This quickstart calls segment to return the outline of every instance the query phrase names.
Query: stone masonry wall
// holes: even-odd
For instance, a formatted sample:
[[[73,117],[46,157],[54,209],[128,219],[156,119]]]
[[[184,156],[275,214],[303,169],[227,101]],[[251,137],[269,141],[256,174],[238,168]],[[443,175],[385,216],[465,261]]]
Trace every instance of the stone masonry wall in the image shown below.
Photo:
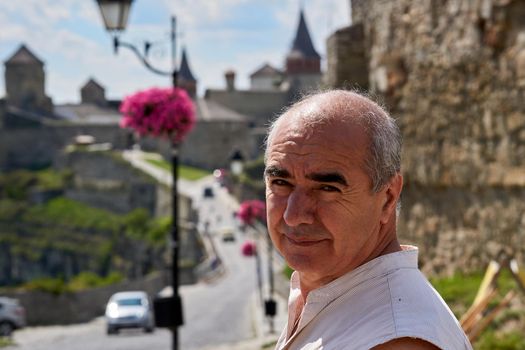
[[[420,245],[423,268],[428,272],[449,273],[457,269],[466,271],[481,268],[504,247],[525,262],[525,82],[525,2],[514,0],[456,0],[442,1],[380,0],[376,1],[352,0],[353,24],[363,24],[371,92],[382,99],[394,117],[398,118],[404,137],[403,170],[405,181],[401,219],[399,226],[402,241]]]
[[[26,317],[28,325],[32,326],[39,325],[66,324],[87,322],[104,314],[105,307],[112,294],[122,291],[137,290],[143,290],[153,299],[165,286],[169,284],[169,277],[163,273],[159,273],[140,279],[128,281],[104,287],[94,288],[78,292],[74,292],[57,295],[39,291],[24,291],[4,292],[2,295],[15,298],[19,300],[26,310]]]
[[[86,134],[94,136],[97,143],[111,143],[114,149],[122,149],[127,146],[128,132],[120,128],[116,125],[84,125],[70,124],[72,125],[48,126],[44,126],[32,128],[0,129],[0,169],[9,170],[19,168],[39,168],[51,165],[57,156],[67,145],[72,143],[75,136],[82,134]]]

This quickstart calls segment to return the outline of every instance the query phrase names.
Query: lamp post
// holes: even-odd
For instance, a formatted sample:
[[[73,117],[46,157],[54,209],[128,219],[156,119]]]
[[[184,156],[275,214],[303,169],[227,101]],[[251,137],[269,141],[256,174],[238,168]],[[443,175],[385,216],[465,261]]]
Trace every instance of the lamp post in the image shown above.
[[[172,349],[178,349],[178,327],[183,324],[182,302],[178,289],[179,285],[178,280],[179,275],[178,266],[179,243],[178,234],[178,195],[177,190],[178,168],[178,142],[173,140],[171,160],[172,168],[172,222],[171,239],[172,263],[172,281],[173,295],[169,297],[155,298],[154,305],[155,317],[157,326],[171,328],[173,335]],[[175,59],[176,49],[176,21],[175,17],[171,17],[171,45],[172,71],[167,71],[159,70],[151,65],[148,59],[148,52],[152,44],[149,42],[145,42],[143,54],[136,46],[129,43],[121,41],[119,37],[120,33],[126,29],[127,22],[130,10],[133,0],[97,0],[98,5],[107,31],[113,36],[113,43],[115,54],[117,54],[120,47],[124,47],[133,51],[146,68],[156,74],[171,77],[173,87],[177,86],[177,71]]]
[[[242,185],[239,180],[239,176],[243,173],[244,167],[244,158],[242,154],[239,150],[235,150],[230,158],[230,171],[233,176],[229,176],[230,181],[232,186],[233,196],[239,201],[241,201],[242,190],[241,189]]]

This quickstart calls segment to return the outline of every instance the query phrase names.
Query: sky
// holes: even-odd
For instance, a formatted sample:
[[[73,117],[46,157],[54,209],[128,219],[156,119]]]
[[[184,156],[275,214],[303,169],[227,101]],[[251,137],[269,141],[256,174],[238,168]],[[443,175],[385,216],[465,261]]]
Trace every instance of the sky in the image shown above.
[[[324,59],[326,52],[326,39],[335,31],[350,24],[350,0],[134,0],[126,31],[119,36],[121,40],[142,47],[146,40],[154,43],[150,56],[151,65],[161,70],[171,71],[170,18],[174,15],[177,19],[177,59],[180,59],[181,47],[185,46],[191,68],[198,81],[198,94],[202,95],[206,88],[225,88],[224,72],[232,68],[236,73],[236,87],[240,89],[249,88],[249,75],[267,62],[277,68],[283,68],[286,55],[289,51],[297,28],[299,11],[302,5],[315,47]],[[159,76],[147,70],[131,51],[121,47],[117,56],[113,51],[111,36],[105,31],[96,0],[0,0],[0,59],[2,63],[12,56],[23,42],[45,64],[46,80],[46,94],[52,98],[55,104],[80,102],[80,89],[91,77],[105,87],[107,99],[119,99],[138,90],[154,86],[171,86],[169,77]],[[5,96],[4,77],[4,65],[1,64],[0,97]]]

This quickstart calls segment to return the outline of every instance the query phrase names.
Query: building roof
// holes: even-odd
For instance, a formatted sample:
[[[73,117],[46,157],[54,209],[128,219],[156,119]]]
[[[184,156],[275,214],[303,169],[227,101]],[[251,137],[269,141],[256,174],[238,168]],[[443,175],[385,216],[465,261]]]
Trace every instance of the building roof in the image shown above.
[[[265,124],[275,116],[279,114],[284,106],[289,105],[289,100],[288,91],[272,90],[257,91],[251,90],[237,90],[231,91],[220,89],[206,89],[205,96],[206,100],[215,102],[227,108],[235,111],[240,114],[250,116],[262,121],[261,124]]]
[[[264,77],[280,75],[283,73],[281,71],[273,67],[270,64],[266,63],[258,69],[253,73],[250,76],[250,78],[259,77]]]
[[[99,106],[94,104],[86,103],[82,103],[80,104],[67,104],[55,106],[54,113],[60,118],[69,122],[77,124],[91,124],[98,125],[106,124],[118,125],[121,115],[117,109]]]
[[[95,88],[100,89],[104,90],[104,87],[95,80],[92,78],[90,78],[83,86],[81,89],[85,89],[91,87],[97,87]]]
[[[8,59],[4,62],[6,65],[11,64],[35,64],[43,65],[44,63],[23,44],[22,44],[14,54]]]
[[[251,118],[243,114],[237,112],[233,110],[214,101],[204,98],[200,98],[195,101],[196,103],[196,113],[198,121],[241,121],[245,122],[250,121]]]
[[[296,34],[290,54],[291,55],[296,56],[299,54],[305,58],[311,58],[320,59],[320,56],[314,48],[304,16],[303,9],[300,12],[299,22]]]
[[[185,48],[182,49],[182,54],[181,63],[178,74],[178,79],[180,79],[186,81],[196,82],[196,80],[190,69]]]

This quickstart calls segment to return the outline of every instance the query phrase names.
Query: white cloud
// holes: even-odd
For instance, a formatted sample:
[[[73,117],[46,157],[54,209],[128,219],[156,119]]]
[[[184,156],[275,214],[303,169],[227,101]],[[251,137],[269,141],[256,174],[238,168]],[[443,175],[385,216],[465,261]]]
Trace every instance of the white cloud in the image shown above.
[[[250,0],[223,0],[219,1],[201,0],[181,0],[177,1],[169,0],[164,0],[165,5],[171,12],[176,15],[178,19],[182,20],[184,24],[190,27],[202,23],[213,22],[215,23],[223,21],[231,16],[235,7],[241,4],[248,2]]]

